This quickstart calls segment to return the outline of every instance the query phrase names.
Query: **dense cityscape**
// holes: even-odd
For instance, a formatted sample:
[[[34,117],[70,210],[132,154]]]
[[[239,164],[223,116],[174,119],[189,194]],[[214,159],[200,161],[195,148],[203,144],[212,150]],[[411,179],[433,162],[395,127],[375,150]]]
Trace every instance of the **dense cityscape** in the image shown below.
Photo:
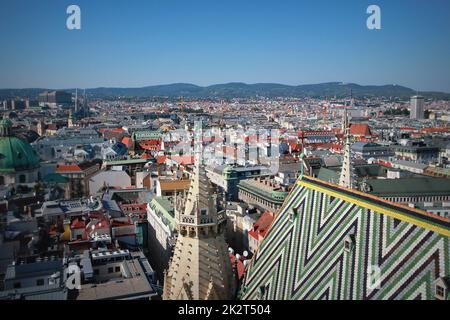
[[[375,230],[385,233],[379,245],[395,250],[384,258],[389,261],[391,255],[418,275],[437,269],[426,281],[417,276],[410,278],[401,272],[390,274],[389,280],[406,288],[394,292],[377,289],[352,293],[336,290],[326,293],[333,299],[399,298],[448,299],[450,184],[450,106],[449,101],[430,99],[416,94],[409,99],[394,97],[354,97],[352,90],[345,97],[199,99],[167,98],[100,98],[77,89],[73,91],[45,91],[32,98],[5,99],[2,104],[0,128],[1,292],[1,299],[60,299],[64,300],[139,299],[318,299],[324,293],[318,290],[305,291],[301,286],[296,296],[269,284],[274,280],[264,267],[270,250],[283,245],[283,240],[274,234],[285,218],[292,222],[294,216],[321,215],[329,214],[335,227],[344,227],[346,223],[334,221],[333,216],[353,214],[354,219],[367,209],[367,216],[376,211],[386,222],[378,221]],[[323,239],[334,250],[321,252],[330,259],[342,251],[365,250],[360,246],[370,235],[358,229],[370,222],[365,220],[346,229],[340,243]],[[299,251],[282,257],[287,264],[307,253]],[[303,191],[305,203],[293,205],[290,198]],[[441,254],[425,263],[408,265],[417,259],[431,258],[436,251]],[[404,252],[415,250],[415,256],[402,259],[395,251]],[[276,264],[271,268],[283,275],[290,269]],[[414,291],[406,290],[418,280],[424,285]],[[346,280],[362,287],[361,281],[348,276]],[[383,238],[392,235],[390,246]],[[335,231],[335,238],[341,238],[341,231]],[[358,264],[369,265],[363,258]],[[321,275],[310,274],[309,280]]]
[[[0,302],[3,318],[29,312],[33,316],[75,316],[126,318],[142,315],[198,319],[242,316],[268,318],[287,312],[289,317],[321,317],[327,310],[334,317],[341,306],[345,317],[394,317],[386,302],[396,300],[408,305],[392,305],[401,318],[432,310],[450,300],[450,4],[449,0],[345,0],[247,0],[147,0],[143,1],[77,0],[1,0],[0,5],[0,273]],[[434,308],[403,300],[427,300]],[[316,304],[328,299],[325,307]]]

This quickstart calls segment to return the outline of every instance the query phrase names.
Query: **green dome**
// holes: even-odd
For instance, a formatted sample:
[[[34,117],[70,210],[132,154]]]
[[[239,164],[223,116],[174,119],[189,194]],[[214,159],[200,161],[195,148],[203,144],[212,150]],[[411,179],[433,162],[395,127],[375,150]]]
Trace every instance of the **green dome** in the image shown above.
[[[13,173],[19,171],[34,169],[39,168],[39,158],[29,143],[19,138],[12,136],[7,136],[5,137],[0,137],[0,173]],[[6,119],[1,121],[7,121]]]

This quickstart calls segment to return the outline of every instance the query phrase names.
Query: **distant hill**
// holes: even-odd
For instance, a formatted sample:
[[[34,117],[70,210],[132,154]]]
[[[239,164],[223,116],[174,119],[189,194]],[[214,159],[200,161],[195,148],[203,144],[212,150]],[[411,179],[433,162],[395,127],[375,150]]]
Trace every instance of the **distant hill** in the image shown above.
[[[260,83],[256,84],[234,83],[220,84],[203,87],[191,84],[181,83],[133,88],[97,88],[87,89],[88,95],[99,97],[165,97],[174,98],[178,97],[195,98],[249,98],[259,96],[271,98],[278,97],[336,97],[341,98],[350,96],[351,91],[354,97],[397,97],[402,99],[406,99],[417,93],[412,89],[397,85],[365,86],[352,83],[348,83],[330,82],[331,83],[314,84],[294,86],[272,83]],[[0,99],[15,97],[27,97],[32,98],[36,97],[38,93],[48,89],[0,89]],[[450,100],[450,93],[434,92],[420,92],[420,94],[428,98]],[[75,92],[75,89],[67,89],[67,91]]]

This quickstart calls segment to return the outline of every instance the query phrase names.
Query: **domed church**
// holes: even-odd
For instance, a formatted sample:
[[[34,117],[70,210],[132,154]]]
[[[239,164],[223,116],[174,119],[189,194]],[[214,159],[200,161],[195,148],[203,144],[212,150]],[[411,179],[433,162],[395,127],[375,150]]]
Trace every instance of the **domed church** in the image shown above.
[[[34,183],[38,180],[39,158],[38,156],[29,143],[17,137],[12,134],[12,123],[10,119],[5,118],[0,121],[0,186],[12,184],[25,184]]]

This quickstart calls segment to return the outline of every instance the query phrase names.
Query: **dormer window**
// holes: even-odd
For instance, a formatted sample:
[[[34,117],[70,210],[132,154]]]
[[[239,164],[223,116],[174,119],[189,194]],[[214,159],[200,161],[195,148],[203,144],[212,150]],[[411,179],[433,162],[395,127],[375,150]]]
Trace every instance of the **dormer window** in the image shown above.
[[[258,295],[258,299],[263,299],[266,292],[266,290],[265,286],[260,286],[259,288]]]
[[[354,235],[348,235],[344,240],[344,249],[346,252],[350,252],[353,251],[355,244]]]
[[[448,283],[445,278],[438,278],[434,283],[434,285],[435,299],[440,300],[446,300],[447,298],[449,288]]]
[[[436,284],[435,289],[436,298],[441,298],[442,300],[445,296],[445,288],[439,285],[437,285]]]
[[[289,221],[292,222],[294,221],[298,214],[298,208],[291,208],[289,211]]]

